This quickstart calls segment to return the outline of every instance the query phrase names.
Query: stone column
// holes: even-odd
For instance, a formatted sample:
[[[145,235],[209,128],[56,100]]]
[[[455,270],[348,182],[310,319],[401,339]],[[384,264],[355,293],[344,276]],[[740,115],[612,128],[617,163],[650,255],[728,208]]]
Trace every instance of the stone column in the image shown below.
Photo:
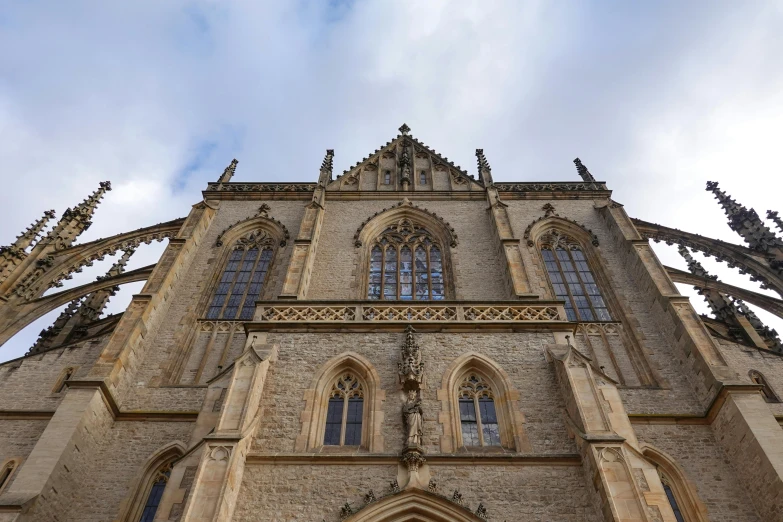
[[[615,522],[676,522],[655,466],[644,458],[614,382],[591,365],[589,360],[572,346],[551,345],[547,351],[554,363],[557,377],[566,402],[568,424],[575,437],[581,454],[588,484],[597,490],[605,520]]]
[[[254,337],[251,337],[244,352],[234,363],[230,382],[217,426],[214,433],[205,437],[201,449],[200,461],[182,518],[182,522],[229,522],[232,518],[238,492],[241,486],[246,454],[250,447],[260,416],[259,406],[269,366],[277,358],[277,347],[269,345],[254,346]],[[169,518],[161,513],[161,521]]]

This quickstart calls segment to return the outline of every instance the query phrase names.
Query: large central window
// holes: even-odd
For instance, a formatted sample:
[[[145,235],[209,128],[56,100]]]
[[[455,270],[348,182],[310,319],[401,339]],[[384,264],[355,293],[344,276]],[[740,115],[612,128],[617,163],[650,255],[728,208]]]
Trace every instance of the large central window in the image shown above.
[[[401,219],[398,223],[386,229],[377,239],[370,251],[370,260],[367,299],[402,300],[443,300],[445,296],[443,269],[443,257],[441,248],[430,233],[423,227],[413,224],[409,219]]]

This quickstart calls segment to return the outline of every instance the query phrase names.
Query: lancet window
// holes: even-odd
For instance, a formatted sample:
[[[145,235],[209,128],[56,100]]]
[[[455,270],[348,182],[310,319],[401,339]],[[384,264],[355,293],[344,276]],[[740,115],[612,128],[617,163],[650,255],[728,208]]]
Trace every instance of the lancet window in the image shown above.
[[[568,321],[611,321],[612,319],[605,301],[583,251],[578,243],[569,237],[555,230],[543,236],[540,242],[541,252],[550,282],[557,298],[565,301],[565,308]]]
[[[275,241],[263,230],[257,230],[237,241],[232,248],[207,312],[207,319],[246,320],[252,319],[255,308],[255,302],[259,297],[262,289],[273,257]]]
[[[402,300],[443,300],[445,296],[442,249],[435,239],[425,228],[415,224],[407,218],[403,218],[394,225],[386,229],[377,239],[370,252],[369,281],[367,295],[369,299]]]
[[[659,471],[659,475],[665,492],[669,503],[674,513],[677,522],[686,522],[676,498],[670,482],[667,476]]]
[[[159,504],[172,470],[172,463],[169,462],[158,470],[153,478],[153,482],[142,512],[139,522],[153,522]]]
[[[357,446],[361,444],[364,392],[363,384],[351,373],[342,373],[334,383],[329,397],[324,438],[324,445],[341,446]]]
[[[488,383],[477,374],[469,373],[461,383],[458,393],[458,397],[463,446],[497,446],[501,444],[498,422],[493,393]]]

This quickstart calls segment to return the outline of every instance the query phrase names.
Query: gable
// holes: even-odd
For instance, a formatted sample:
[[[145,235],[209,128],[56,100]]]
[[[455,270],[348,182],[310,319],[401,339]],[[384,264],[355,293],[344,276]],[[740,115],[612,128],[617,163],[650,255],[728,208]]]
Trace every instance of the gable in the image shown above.
[[[462,191],[483,190],[482,184],[458,166],[410,135],[406,124],[399,128],[400,134],[346,171],[328,184],[327,191]]]

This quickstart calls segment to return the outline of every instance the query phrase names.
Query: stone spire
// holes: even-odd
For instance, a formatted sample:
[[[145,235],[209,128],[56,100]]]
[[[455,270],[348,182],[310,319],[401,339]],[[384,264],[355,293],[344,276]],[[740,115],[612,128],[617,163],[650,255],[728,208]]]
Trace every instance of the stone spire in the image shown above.
[[[92,292],[83,298],[78,298],[70,302],[64,311],[58,316],[53,325],[41,332],[37,341],[27,353],[32,354],[53,348],[78,339],[86,334],[86,326],[99,319],[110,299],[119,290],[119,286],[113,286]],[[123,273],[130,257],[134,253],[134,249],[128,249],[123,254],[112,266],[105,275],[97,278],[98,281],[117,276]]]
[[[717,319],[723,322],[734,323],[734,314],[736,310],[731,303],[718,291],[696,286],[695,288],[704,298],[713,313]],[[687,262],[689,271],[695,275],[705,278],[716,280],[717,276],[710,275],[698,261],[693,258],[688,250],[684,246],[680,245],[678,250],[680,254]]]
[[[224,171],[218,179],[218,183],[226,183],[230,181],[234,175],[237,167],[238,161],[237,159],[232,159],[231,163],[226,167]]]
[[[88,295],[79,310],[86,323],[95,321],[99,318],[108,303],[110,298],[115,295],[119,288],[117,285],[106,289],[98,290]],[[123,254],[112,266],[105,275],[97,278],[98,281],[121,275],[125,270],[127,264],[136,249],[130,248],[123,253]]]
[[[326,153],[321,165],[319,177],[319,186],[325,187],[332,179],[333,167],[334,149],[327,149]]]
[[[762,221],[754,209],[749,209],[739,204],[718,187],[718,183],[709,181],[706,186],[706,190],[712,192],[721,205],[728,218],[730,228],[740,234],[749,246],[755,250],[767,253],[773,248],[783,248],[783,243]]]
[[[60,250],[72,245],[75,240],[79,235],[90,227],[92,223],[91,219],[98,205],[106,192],[111,190],[111,185],[110,181],[100,182],[98,189],[81,203],[75,207],[67,209],[58,223],[45,239],[47,243],[54,243],[56,249]]]
[[[491,172],[491,168],[485,155],[483,149],[476,149],[477,164],[479,175],[482,180],[486,186],[491,186],[493,182]]]
[[[39,353],[55,346],[54,342],[56,338],[66,325],[76,314],[82,298],[77,298],[69,303],[65,309],[60,314],[51,326],[41,331],[37,340],[33,346],[27,351],[27,355]]]
[[[779,216],[777,211],[773,211],[769,210],[767,212],[767,218],[773,221],[778,229],[782,232],[783,232],[783,221]]]
[[[573,160],[579,174],[585,182],[593,182],[597,181],[578,157]]]
[[[38,236],[45,227],[49,220],[55,216],[55,210],[49,210],[44,212],[44,216],[31,224],[22,234],[18,236],[12,247],[24,250],[32,245],[36,241]]]

